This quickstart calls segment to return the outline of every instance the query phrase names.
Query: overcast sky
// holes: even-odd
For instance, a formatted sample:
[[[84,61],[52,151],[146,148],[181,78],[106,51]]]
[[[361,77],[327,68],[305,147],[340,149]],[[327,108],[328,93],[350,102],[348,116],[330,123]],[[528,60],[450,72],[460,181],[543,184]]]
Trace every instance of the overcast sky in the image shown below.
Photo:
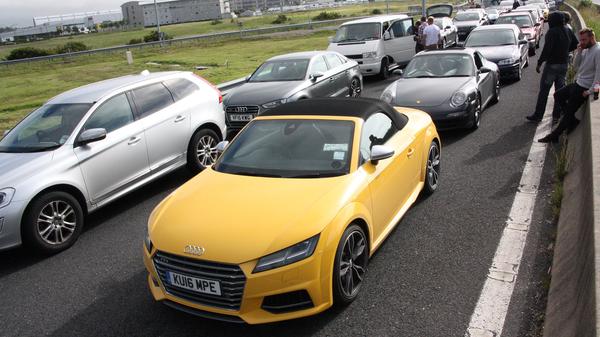
[[[0,0],[0,26],[10,26],[14,25],[21,26],[32,26],[32,17],[37,16],[64,14],[98,10],[120,9],[120,5],[128,0]]]

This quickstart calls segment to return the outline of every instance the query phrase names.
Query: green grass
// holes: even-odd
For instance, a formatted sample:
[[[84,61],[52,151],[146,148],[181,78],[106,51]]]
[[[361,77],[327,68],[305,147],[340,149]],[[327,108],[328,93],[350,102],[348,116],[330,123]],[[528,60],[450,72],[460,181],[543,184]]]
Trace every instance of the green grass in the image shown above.
[[[600,15],[598,10],[598,6],[594,5],[590,7],[581,6],[580,1],[576,0],[567,0],[568,3],[577,8],[584,20],[589,29],[590,28],[593,29],[597,36],[600,36]]]
[[[145,28],[136,30],[104,32],[54,38],[40,41],[0,46],[0,58],[5,58],[12,49],[28,46],[46,49],[53,49],[68,42],[81,42],[86,44],[89,48],[94,49],[127,44],[131,39],[142,38],[155,28]],[[210,21],[195,22],[163,26],[160,29],[175,38],[215,32],[234,31],[240,29],[237,22],[233,22],[229,19],[223,19],[221,24],[212,25]],[[385,3],[379,2],[358,5],[298,12],[284,13],[290,20],[287,24],[307,22],[322,11],[333,11],[347,17],[370,15],[371,11],[376,8],[385,13],[386,7]],[[271,23],[277,18],[277,13],[256,17],[242,18],[236,19],[242,23],[242,29],[249,29],[262,27],[277,26]],[[406,11],[408,6],[415,1],[390,2],[390,12]],[[434,0],[429,3],[444,2],[441,0]]]
[[[220,83],[247,75],[266,59],[275,55],[297,51],[323,49],[327,47],[327,36],[331,36],[331,30],[311,33],[307,32],[275,37],[259,37],[207,43],[192,43],[181,46],[165,48],[149,48],[133,52],[134,64],[128,65],[124,53],[106,54],[72,58],[65,61],[41,62],[13,65],[9,67],[0,67],[0,121],[0,130],[10,128],[27,113],[50,98],[66,90],[96,81],[129,74],[138,73],[145,69],[152,71],[162,71],[177,70],[194,71],[214,83]],[[195,71],[196,65],[208,65],[210,69]],[[145,64],[149,62],[159,63],[159,66]]]

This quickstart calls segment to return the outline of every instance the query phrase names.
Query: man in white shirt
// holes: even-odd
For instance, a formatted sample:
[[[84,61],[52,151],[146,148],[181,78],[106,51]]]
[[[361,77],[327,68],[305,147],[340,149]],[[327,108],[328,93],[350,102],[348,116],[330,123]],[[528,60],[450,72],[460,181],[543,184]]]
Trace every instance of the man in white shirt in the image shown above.
[[[441,39],[440,28],[434,24],[434,17],[428,17],[428,24],[423,31],[425,46],[425,50],[433,50],[438,49],[438,45]]]

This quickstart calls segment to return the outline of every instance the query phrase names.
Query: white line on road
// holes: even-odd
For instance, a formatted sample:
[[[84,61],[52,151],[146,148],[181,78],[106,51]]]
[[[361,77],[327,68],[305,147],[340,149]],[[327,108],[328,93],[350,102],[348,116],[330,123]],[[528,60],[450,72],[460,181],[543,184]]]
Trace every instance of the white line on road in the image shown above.
[[[551,116],[554,103],[552,90],[546,107],[545,118],[537,127],[516,195],[511,208],[505,227],[490,268],[489,272],[465,335],[467,337],[500,337],[501,335],[518,274],[533,213],[545,159],[547,146],[536,141],[545,135],[551,130]]]

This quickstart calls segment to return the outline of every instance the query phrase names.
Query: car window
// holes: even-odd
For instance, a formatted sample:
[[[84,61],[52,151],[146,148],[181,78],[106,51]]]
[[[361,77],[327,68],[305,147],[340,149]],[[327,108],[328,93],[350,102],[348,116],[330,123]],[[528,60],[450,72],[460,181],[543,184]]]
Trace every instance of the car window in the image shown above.
[[[199,86],[188,80],[180,78],[170,79],[163,82],[169,90],[176,100],[179,100],[186,97],[199,90]]]
[[[138,113],[141,117],[145,117],[160,110],[173,103],[173,99],[170,92],[167,89],[162,83],[157,83],[132,90],[134,97],[135,103],[138,109]]]
[[[367,119],[364,123],[362,129],[360,145],[360,153],[361,165],[370,158],[371,148],[376,145],[383,145],[398,131],[390,118],[386,115],[382,113],[376,113]]]
[[[412,30],[413,22],[412,24],[412,19],[402,19],[404,20],[396,21],[391,27],[391,31],[392,31],[395,38],[413,35]]]
[[[328,71],[328,67],[323,56],[317,56],[319,57],[315,58],[311,66],[311,70],[310,74],[313,74],[318,72],[323,73],[324,73]]]
[[[134,121],[132,110],[125,93],[116,96],[108,100],[99,107],[86,122],[83,129],[86,130],[97,128],[101,128],[106,129],[107,133],[114,131]]]
[[[326,59],[330,69],[338,67],[342,65],[342,64],[339,58],[334,54],[326,54],[325,57]]]

